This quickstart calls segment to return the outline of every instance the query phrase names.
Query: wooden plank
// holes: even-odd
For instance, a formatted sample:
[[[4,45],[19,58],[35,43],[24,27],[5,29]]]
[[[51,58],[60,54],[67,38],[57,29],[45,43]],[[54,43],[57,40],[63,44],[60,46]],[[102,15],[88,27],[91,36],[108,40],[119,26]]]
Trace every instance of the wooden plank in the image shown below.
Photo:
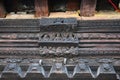
[[[47,16],[49,15],[48,4],[48,0],[35,0],[35,11],[36,11],[35,15],[36,17]]]
[[[5,8],[4,7],[3,2],[4,1],[0,0],[0,18],[4,18],[6,14]]]
[[[67,3],[66,7],[68,11],[69,10],[70,11],[79,10],[80,4],[80,0],[68,0]]]
[[[96,7],[97,0],[82,0],[80,8],[80,15],[83,16],[94,16]]]

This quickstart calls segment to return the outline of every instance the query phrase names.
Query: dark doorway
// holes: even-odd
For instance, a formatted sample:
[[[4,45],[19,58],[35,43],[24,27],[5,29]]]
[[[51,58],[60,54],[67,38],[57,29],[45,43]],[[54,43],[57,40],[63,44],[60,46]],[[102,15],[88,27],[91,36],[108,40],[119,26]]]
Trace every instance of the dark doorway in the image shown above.
[[[62,12],[66,11],[66,4],[67,0],[48,0],[48,3],[50,12]]]
[[[48,3],[50,12],[60,12],[71,11],[75,11],[80,9],[81,0],[48,0]]]

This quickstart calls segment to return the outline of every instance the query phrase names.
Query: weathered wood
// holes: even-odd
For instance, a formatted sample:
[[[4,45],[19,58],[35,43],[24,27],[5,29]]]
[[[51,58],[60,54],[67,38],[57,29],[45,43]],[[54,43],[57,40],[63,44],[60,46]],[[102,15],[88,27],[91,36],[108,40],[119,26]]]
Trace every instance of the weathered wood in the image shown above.
[[[6,14],[6,12],[3,4],[3,0],[0,0],[0,18],[4,18]]]
[[[97,0],[82,0],[80,10],[80,15],[83,16],[94,16],[96,7],[96,4]]]
[[[35,11],[36,11],[35,15],[36,17],[47,16],[49,15],[48,4],[48,0],[35,0]]]
[[[80,2],[80,0],[68,0],[67,3],[66,7],[68,11],[69,9],[70,11],[73,10],[71,11],[75,10],[79,10]]]

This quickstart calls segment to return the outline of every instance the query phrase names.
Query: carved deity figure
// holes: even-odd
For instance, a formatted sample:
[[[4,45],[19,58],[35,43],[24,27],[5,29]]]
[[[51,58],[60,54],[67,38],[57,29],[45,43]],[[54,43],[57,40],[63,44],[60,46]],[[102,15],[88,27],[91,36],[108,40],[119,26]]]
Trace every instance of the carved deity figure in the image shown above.
[[[70,41],[74,41],[75,39],[74,35],[71,33],[70,33],[68,37],[69,42]]]
[[[62,38],[60,33],[57,33],[54,40],[56,41],[60,41]]]
[[[73,46],[71,46],[69,50],[70,53],[75,54],[76,52],[75,51],[75,47]]]
[[[45,41],[48,41],[50,39],[49,35],[45,34],[43,37],[44,42]]]
[[[55,53],[54,47],[49,47],[49,52],[50,54]]]
[[[60,47],[59,47],[56,49],[56,53],[61,53],[62,52],[62,48]]]
[[[43,54],[48,54],[49,52],[49,50],[46,45],[45,47],[44,45],[43,50]]]

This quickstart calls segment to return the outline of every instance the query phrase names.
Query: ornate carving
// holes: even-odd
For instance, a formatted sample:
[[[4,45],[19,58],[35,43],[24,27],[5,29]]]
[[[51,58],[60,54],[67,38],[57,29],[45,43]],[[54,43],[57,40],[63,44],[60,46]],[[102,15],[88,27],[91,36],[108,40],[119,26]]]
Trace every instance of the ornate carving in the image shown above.
[[[49,46],[51,47],[43,46],[45,47],[40,47],[39,50],[41,54],[49,54],[58,55],[71,54],[77,55],[78,51],[77,53],[78,50],[79,49],[73,46],[69,47],[53,47]]]
[[[110,79],[110,77],[115,80],[116,80],[116,74],[119,74],[119,71],[116,71],[120,69],[120,60],[118,59],[109,58],[110,62],[111,60],[110,64],[108,60],[107,64],[106,61],[102,63],[98,61],[105,59],[106,58],[83,58],[55,58],[39,59],[41,58],[37,59],[31,58],[27,59],[21,58],[4,58],[0,58],[0,62],[1,66],[0,66],[2,69],[0,71],[1,71],[0,78],[1,79],[3,78],[18,79],[19,76],[22,79],[26,78],[26,80],[29,76],[29,78],[33,78],[35,75],[39,78],[41,78],[41,75],[43,79],[46,78],[51,78],[51,76],[62,75],[60,74],[65,75],[67,76],[64,78],[76,78],[76,77],[81,79],[82,76],[82,78],[86,77],[86,75],[91,75],[86,78],[100,78],[99,77],[100,75],[104,76],[105,74],[105,79],[109,78],[108,80]],[[107,78],[106,77],[106,75],[109,75],[111,76],[107,76]],[[74,69],[69,69],[72,67]],[[68,72],[73,72],[72,74]],[[54,76],[54,79],[56,79],[59,77],[55,78]],[[116,67],[117,65],[117,69]],[[30,74],[32,75],[29,75]]]
[[[78,43],[78,39],[76,35],[77,34],[71,33],[40,33],[40,34],[39,38],[40,42],[47,42],[45,41],[50,42],[48,41],[52,42],[55,41],[53,42],[58,42],[56,41],[61,42],[76,42],[77,41]]]

